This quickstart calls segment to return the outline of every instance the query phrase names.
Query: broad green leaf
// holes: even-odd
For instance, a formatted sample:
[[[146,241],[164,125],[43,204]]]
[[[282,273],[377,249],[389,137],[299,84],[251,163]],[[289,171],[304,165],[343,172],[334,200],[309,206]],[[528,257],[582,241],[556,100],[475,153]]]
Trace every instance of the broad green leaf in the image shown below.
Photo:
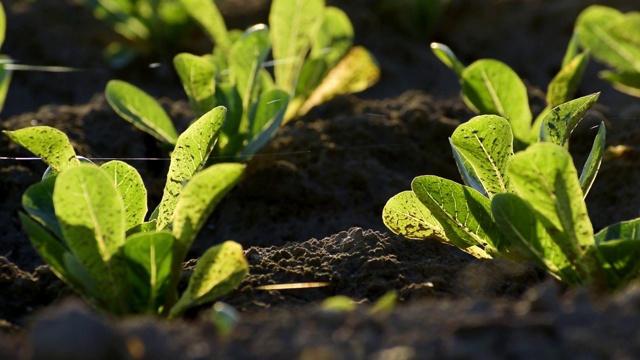
[[[619,91],[635,97],[640,97],[640,72],[623,72],[619,73],[610,71],[603,71],[599,73],[600,77],[609,82],[612,83],[612,86]]]
[[[380,77],[380,70],[375,59],[364,47],[358,46],[354,46],[334,68],[330,71],[319,85],[301,107],[297,113],[299,115],[304,115],[312,108],[333,98],[339,95],[355,93],[366,89],[370,87],[378,81]],[[288,115],[284,119],[292,119]]]
[[[121,258],[118,253],[125,240],[125,212],[123,203],[111,178],[105,171],[94,165],[80,164],[57,175],[53,199],[55,210],[67,245],[101,290],[102,299],[116,313],[125,312],[127,308],[124,269]]]
[[[580,278],[570,261],[543,225],[537,218],[536,212],[522,199],[514,194],[498,194],[492,200],[491,207],[494,218],[503,235],[510,240],[513,245],[524,254],[528,255],[529,259],[550,272],[557,277],[570,284],[580,284]]]
[[[4,8],[0,2],[0,46],[1,48],[3,44],[5,39],[6,29],[6,15],[4,9]]]
[[[625,26],[625,15],[615,9],[604,6],[593,5],[585,9],[579,16],[576,22],[576,29],[583,47],[589,49],[595,58],[612,66],[619,70],[623,71],[640,72],[640,46],[629,39],[622,37],[620,33]],[[622,33],[629,34],[628,30]]]
[[[121,161],[114,160],[104,164],[100,167],[109,175],[119,194],[123,202],[125,211],[125,228],[127,231],[143,222],[147,211],[147,192],[142,179],[140,175],[135,168]]]
[[[215,300],[215,299],[224,295],[236,288],[242,281],[250,269],[244,257],[241,245],[232,241],[228,241],[213,247],[206,251],[198,260],[194,271],[189,280],[187,288],[170,312],[169,317],[174,318],[182,314],[186,310],[191,307]]]
[[[640,263],[637,258],[640,258],[640,242],[636,239],[621,239],[619,240],[611,240],[601,244],[595,248],[601,260],[602,265],[602,269],[605,274],[610,289],[617,289],[626,284],[630,281],[637,278],[640,273]]]
[[[186,53],[182,53],[175,56],[173,62],[176,70],[189,100],[190,105],[197,117],[201,116],[216,106],[215,91],[215,82],[216,68],[209,60],[204,57],[194,55]]]
[[[181,0],[182,4],[191,17],[197,21],[202,26],[217,48],[218,48],[224,53],[228,53],[232,45],[232,41],[230,40],[228,31],[223,18],[213,0]]]
[[[126,82],[117,80],[112,80],[108,82],[105,91],[105,96],[108,102],[114,110],[119,115],[124,119],[128,121],[141,130],[146,132],[162,142],[170,144],[175,144],[178,136],[171,120],[159,103],[150,96],[140,89]]]
[[[296,85],[296,96],[301,104],[318,86],[324,78],[329,70],[327,62],[322,58],[314,58],[312,59],[308,59],[303,65],[299,74],[298,81]]]
[[[63,240],[63,234],[56,216],[53,201],[53,195],[56,178],[54,177],[49,177],[28,187],[22,196],[22,206],[29,215],[43,225],[57,237]]]
[[[606,132],[604,122],[601,122],[598,132],[589,155],[583,167],[579,180],[580,185],[585,199],[593,183],[601,165],[605,149],[606,141],[605,142]]]
[[[323,59],[328,69],[332,68],[342,59],[352,46],[354,35],[354,29],[348,17],[341,9],[334,7],[327,7],[324,12],[324,17],[322,21],[321,28],[311,40],[312,45],[310,57],[313,59]]]
[[[390,198],[384,207],[382,214],[383,221],[386,227],[395,233],[413,239],[420,239],[435,238],[441,241],[446,241],[446,236],[444,230],[438,221],[431,213],[426,206],[422,204],[413,191],[404,191]]]
[[[269,16],[269,22],[271,29],[270,35],[275,63],[274,69],[277,86],[290,93],[294,91],[298,75],[306,54],[311,46],[311,40],[315,37],[321,26],[324,16],[325,0],[273,0]]]
[[[544,118],[540,129],[540,133],[539,137],[540,141],[552,142],[552,143],[563,146],[568,142],[572,132],[586,113],[597,100],[600,93],[594,93],[559,105],[550,110]]]
[[[222,199],[236,184],[245,169],[245,165],[237,163],[221,163],[212,165],[194,176],[184,188],[175,208],[173,219],[173,233],[177,240],[175,255],[177,261],[182,261],[195,237],[215,207]]]
[[[472,246],[477,246],[478,253],[472,255],[478,257],[489,257],[496,253],[496,249],[502,249],[506,244],[505,240],[500,233],[492,217],[490,207],[490,200],[475,190],[452,181],[434,176],[419,176],[412,181],[412,189],[418,198],[428,209],[438,221],[444,230],[447,239],[460,248],[464,250]]]
[[[546,100],[549,107],[554,107],[571,100],[578,88],[587,65],[589,58],[589,52],[585,52],[577,55],[566,65],[562,67],[562,68],[551,81],[547,90]]]
[[[261,95],[257,103],[252,108],[249,116],[250,120],[250,125],[249,134],[251,137],[242,152],[242,156],[250,156],[256,153],[271,140],[282,123],[283,118],[289,102],[289,96],[285,91],[275,88],[272,90]]]
[[[513,154],[513,137],[510,125],[506,119],[493,115],[482,115],[473,118],[469,121],[458,126],[452,135],[451,142],[454,147],[473,168],[473,172],[481,183],[488,197],[492,198],[495,194],[508,192],[510,188],[506,173],[507,162]]]
[[[569,152],[559,145],[547,142],[535,144],[523,151],[514,155],[507,168],[507,172],[517,195],[527,202],[537,214],[538,219],[565,255],[573,264],[587,283],[595,283],[599,282],[597,259],[588,255],[588,249],[594,245],[593,229],[589,218],[575,167]]]
[[[12,70],[7,70],[5,65],[11,60],[8,56],[0,55],[0,112],[2,111],[6,98],[11,80],[12,74]]]
[[[236,87],[243,103],[243,109],[246,113],[250,105],[253,101],[254,89],[257,82],[258,73],[270,50],[269,29],[267,26],[261,24],[252,27],[247,30],[241,39],[235,42],[231,50],[229,68]],[[240,131],[247,131],[240,125]]]
[[[225,107],[219,106],[209,111],[195,122],[181,134],[171,155],[171,159],[162,198],[159,207],[156,228],[160,230],[166,228],[172,221],[175,209],[184,186],[190,181],[194,174],[204,166],[214,146],[225,119],[226,111]]]
[[[617,240],[625,240],[640,241],[640,217],[635,219],[621,222],[613,224],[603,229],[595,235],[595,244],[599,246],[607,242]]]
[[[131,289],[132,297],[129,302],[134,312],[158,313],[165,301],[168,293],[169,279],[172,271],[174,238],[170,232],[147,232],[145,233],[138,233],[127,238],[122,251],[127,264],[127,282]]]
[[[473,109],[480,114],[492,114],[502,116],[509,121],[515,138],[522,144],[526,144],[530,141],[529,134],[532,119],[526,87],[515,72],[505,64],[499,61],[490,59],[483,59],[475,62],[468,66],[462,73],[462,90],[465,102]],[[517,148],[522,146],[518,144]]]
[[[464,157],[453,144],[450,137],[449,141],[456,164],[459,171],[464,184],[478,191],[484,196],[488,197],[488,196],[474,169],[469,160]]]
[[[62,131],[46,126],[35,126],[13,131],[3,131],[12,141],[24,147],[35,155],[41,158],[43,162],[52,167],[56,172],[60,172],[72,166],[79,164],[79,160],[76,158],[76,154],[68,138]]]
[[[449,47],[445,45],[440,43],[432,42],[430,46],[432,51],[439,60],[445,65],[454,71],[458,78],[462,78],[462,74],[465,68],[465,67],[457,58],[453,51]]]

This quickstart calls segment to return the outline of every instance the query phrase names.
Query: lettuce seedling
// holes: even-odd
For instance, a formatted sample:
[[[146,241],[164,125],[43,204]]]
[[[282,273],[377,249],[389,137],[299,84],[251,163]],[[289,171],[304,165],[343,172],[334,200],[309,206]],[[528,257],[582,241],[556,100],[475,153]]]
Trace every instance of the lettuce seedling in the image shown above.
[[[11,63],[11,59],[9,56],[0,54],[0,112],[1,112],[5,102],[8,91],[9,86],[11,79],[12,71],[6,67]],[[4,9],[2,4],[0,2],[0,48],[5,40],[6,26],[6,17]]]
[[[521,149],[536,141],[540,124],[550,109],[571,100],[578,87],[587,64],[589,56],[588,52],[578,52],[578,41],[575,36],[570,42],[563,60],[562,68],[549,84],[546,98],[547,106],[534,121],[529,105],[527,91],[523,82],[515,72],[507,65],[497,60],[489,59],[481,59],[468,66],[464,66],[447,45],[432,42],[431,47],[434,53],[444,64],[455,72],[461,83],[463,99],[468,106],[475,112],[479,114],[494,114],[508,119],[515,137],[515,149]]]
[[[595,59],[606,64],[615,70],[607,70],[600,73],[602,78],[612,83],[613,87],[627,94],[640,97],[640,12],[636,11],[625,14],[615,9],[599,5],[593,5],[582,11],[576,22],[575,32],[578,36],[580,45],[591,52]]]
[[[453,245],[478,258],[504,257],[518,260],[529,259],[541,266],[554,276],[570,284],[584,284],[599,289],[620,287],[638,274],[639,267],[632,256],[640,255],[640,242],[632,231],[640,219],[613,225],[594,235],[584,201],[601,164],[605,143],[605,127],[601,124],[590,154],[579,177],[566,146],[572,131],[597,98],[597,93],[559,105],[550,110],[542,121],[537,142],[521,152],[514,152],[514,137],[508,119],[495,115],[483,115],[475,117],[457,128],[450,139],[454,157],[465,185],[435,176],[419,176],[412,181],[412,191],[401,192],[389,200],[383,211],[383,222],[393,232],[415,239],[434,238]]]
[[[112,65],[117,68],[124,67],[139,55],[154,52],[158,55],[165,57],[169,55],[170,50],[175,48],[184,37],[189,29],[189,18],[179,0],[78,0],[81,4],[93,11],[95,17],[111,26],[114,30],[126,39],[126,43],[116,42],[109,44],[105,51],[105,55]]]
[[[216,205],[235,184],[243,173],[244,165],[231,163],[217,164],[201,170],[213,148],[225,118],[225,108],[218,107],[203,115],[179,137],[172,155],[162,200],[154,212],[145,220],[147,209],[147,192],[139,174],[132,166],[120,161],[110,161],[100,166],[80,162],[65,134],[51,127],[39,126],[4,133],[39,157],[53,169],[54,173],[28,188],[23,196],[24,213],[20,213],[20,218],[32,244],[57,276],[98,307],[117,314],[145,313],[176,317],[189,308],[215,299],[237,287],[249,270],[241,246],[231,241],[211,247],[199,259],[185,291],[178,298],[178,284],[182,271],[182,263],[193,240]]]

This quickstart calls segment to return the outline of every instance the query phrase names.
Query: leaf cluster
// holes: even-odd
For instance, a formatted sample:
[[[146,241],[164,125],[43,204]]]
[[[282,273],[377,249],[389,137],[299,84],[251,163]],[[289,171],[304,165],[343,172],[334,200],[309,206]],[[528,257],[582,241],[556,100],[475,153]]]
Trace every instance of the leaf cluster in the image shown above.
[[[225,108],[217,107],[202,116],[179,137],[172,155],[162,201],[147,219],[147,192],[139,174],[132,166],[120,161],[110,161],[100,166],[81,162],[65,134],[53,128],[40,126],[5,132],[11,139],[41,158],[51,169],[40,182],[28,187],[21,200],[26,213],[20,213],[20,218],[32,244],[58,277],[98,307],[117,314],[146,313],[177,317],[190,307],[211,301],[237,287],[248,271],[241,246],[231,241],[211,247],[200,258],[186,290],[178,297],[178,284],[182,270],[182,263],[193,240],[215,206],[235,184],[243,173],[244,164],[222,163],[201,170],[213,148],[225,118]]]
[[[599,289],[616,289],[637,276],[640,266],[636,259],[640,254],[640,239],[635,231],[640,219],[614,224],[595,234],[588,215],[584,199],[590,189],[601,163],[605,144],[605,127],[601,124],[590,154],[579,177],[567,148],[570,134],[580,120],[597,99],[598,94],[592,94],[554,107],[543,118],[536,143],[519,152],[514,152],[514,136],[509,120],[497,115],[483,115],[475,117],[455,130],[450,140],[455,160],[465,185],[434,176],[419,176],[412,181],[412,190],[400,193],[390,199],[383,210],[383,222],[393,232],[417,239],[433,238],[454,245],[478,258],[504,257],[517,260],[530,259],[558,278],[570,284],[583,284]]]
[[[166,56],[170,49],[174,49],[185,36],[190,27],[188,15],[179,0],[76,0],[81,4],[93,11],[95,17],[112,27],[114,31],[123,36],[126,42],[112,42],[105,50],[105,55],[113,67],[120,68],[125,66],[141,54],[147,54],[155,51],[159,56]]]
[[[633,96],[640,97],[640,12],[636,11],[625,14],[613,8],[599,5],[593,5],[583,10],[576,22],[574,31],[582,47],[589,50],[597,60],[606,64],[616,70],[606,70],[601,72],[600,76],[613,84],[614,88]]]
[[[182,0],[185,9],[205,30],[215,44],[213,53],[200,56],[186,53],[178,54],[174,59],[174,64],[194,113],[199,116],[218,104],[228,109],[228,119],[220,135],[220,140],[215,151],[217,156],[230,157],[250,157],[268,142],[283,123],[338,95],[365,90],[379,79],[379,70],[373,58],[365,48],[353,46],[353,28],[346,14],[337,8],[325,6],[324,0],[273,0],[269,17],[270,27],[262,24],[251,27],[244,32],[227,30],[225,23],[214,2],[210,0]],[[135,86],[119,81],[112,81],[107,86],[105,93],[110,105],[124,118],[165,144],[174,145],[177,134],[170,118],[153,99]],[[273,65],[273,75],[266,69]],[[268,60],[271,52],[273,60]]]

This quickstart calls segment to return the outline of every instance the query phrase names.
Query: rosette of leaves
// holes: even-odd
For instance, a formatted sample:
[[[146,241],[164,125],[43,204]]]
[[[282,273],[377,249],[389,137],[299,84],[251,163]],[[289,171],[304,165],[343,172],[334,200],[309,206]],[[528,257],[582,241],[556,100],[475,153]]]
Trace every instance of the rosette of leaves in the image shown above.
[[[542,121],[537,143],[520,152],[514,152],[514,137],[509,121],[497,115],[480,115],[459,126],[452,135],[450,141],[456,163],[465,185],[434,176],[419,176],[412,181],[411,190],[400,193],[390,199],[383,210],[383,221],[389,229],[408,238],[421,239],[432,238],[455,246],[478,258],[504,257],[518,260],[529,259],[545,269],[554,276],[570,284],[582,284],[599,289],[616,289],[637,276],[640,269],[640,238],[635,231],[640,224],[640,219],[615,224],[595,234],[589,218],[584,200],[594,180],[602,160],[605,143],[605,127],[601,125],[588,158],[579,176],[569,153],[566,149],[572,131],[591,105],[596,101],[598,94],[593,94],[560,105],[550,110]]]
[[[189,18],[179,0],[78,0],[80,4],[92,10],[95,17],[112,27],[114,31],[123,36],[126,41],[110,43],[105,50],[105,54],[111,65],[117,68],[124,67],[141,54],[149,54],[154,52],[163,57],[168,56],[171,50],[176,48],[183,39],[190,27]]]
[[[270,140],[281,125],[294,117],[306,113],[313,107],[338,95],[365,90],[379,79],[379,70],[370,54],[363,47],[353,46],[353,28],[347,16],[339,9],[325,6],[323,0],[273,0],[269,19],[271,26],[256,25],[243,32],[228,30],[214,2],[210,0],[181,0],[189,13],[205,30],[215,44],[213,52],[204,56],[182,53],[174,57],[174,64],[196,117],[219,104],[228,108],[228,120],[221,132],[220,140],[216,149],[216,156],[246,158],[252,156]],[[161,114],[160,105],[148,105],[153,101],[140,90],[128,84],[114,81],[107,85],[106,96],[112,107],[123,117],[162,142],[172,145],[177,135],[174,127],[167,114]],[[265,68],[273,63],[275,77]]]
[[[576,20],[575,31],[580,41],[580,45],[591,52],[596,60],[604,63],[614,70],[601,71],[600,76],[607,81],[611,82],[615,89],[640,98],[640,11],[624,13],[609,7],[598,5],[592,5],[584,10]]]
[[[173,318],[181,315],[188,308],[212,301],[237,287],[249,270],[241,246],[231,240],[210,248],[200,257],[185,291],[178,298],[178,284],[182,270],[182,263],[193,240],[213,209],[239,179],[244,169],[243,165],[234,163],[218,164],[202,169],[213,147],[225,117],[225,108],[218,107],[203,115],[179,137],[172,155],[162,201],[147,219],[147,193],[139,173],[131,166],[121,161],[110,161],[100,166],[80,162],[65,134],[51,127],[39,126],[4,132],[13,140],[38,156],[54,170],[49,175],[27,189],[22,200],[25,213],[20,213],[20,218],[32,244],[56,275],[97,307],[118,315],[141,313],[161,315]]]
[[[5,102],[8,91],[9,86],[11,79],[12,71],[6,66],[12,62],[9,56],[0,54],[0,112],[1,112]],[[4,9],[2,4],[0,2],[0,48],[4,42],[6,31],[6,17]]]
[[[572,99],[579,85],[587,65],[589,57],[589,51],[579,52],[578,38],[574,35],[569,44],[562,63],[561,70],[557,73],[548,86],[546,97],[547,107],[534,119],[530,108],[526,87],[518,75],[505,63],[492,59],[480,59],[467,66],[463,65],[450,48],[443,44],[437,43],[431,43],[432,51],[446,66],[453,70],[458,77],[461,85],[463,99],[470,109],[479,114],[493,114],[508,119],[515,138],[514,146],[518,150],[523,149],[528,145],[534,143],[537,139],[541,123],[549,110]]]

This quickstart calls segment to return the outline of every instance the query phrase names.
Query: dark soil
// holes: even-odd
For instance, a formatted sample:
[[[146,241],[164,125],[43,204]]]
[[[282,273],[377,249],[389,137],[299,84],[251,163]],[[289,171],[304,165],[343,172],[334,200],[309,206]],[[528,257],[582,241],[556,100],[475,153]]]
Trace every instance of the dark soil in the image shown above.
[[[41,261],[17,221],[22,192],[40,178],[45,167],[38,161],[0,160],[0,340],[0,359],[206,359],[210,358],[337,359],[567,359],[632,359],[640,350],[640,291],[635,283],[613,295],[592,294],[584,289],[567,289],[530,264],[493,260],[475,260],[451,247],[432,240],[414,241],[390,234],[381,221],[381,210],[389,197],[408,188],[413,177],[430,173],[459,181],[447,139],[457,125],[473,116],[460,99],[455,77],[429,53],[428,38],[448,44],[466,64],[485,56],[508,62],[527,82],[533,104],[541,104],[545,87],[559,66],[577,14],[593,0],[452,0],[434,34],[409,34],[377,9],[371,0],[328,2],[344,9],[355,24],[357,41],[375,54],[384,73],[379,84],[359,95],[336,98],[282,128],[272,142],[250,162],[242,181],[219,205],[188,255],[195,260],[207,247],[231,238],[243,244],[252,272],[238,289],[221,300],[240,311],[240,323],[229,336],[218,335],[203,308],[174,323],[145,317],[115,319],[94,310],[73,294]],[[183,125],[192,116],[180,87],[164,59],[150,55],[121,70],[110,70],[101,56],[103,46],[118,36],[71,0],[4,1],[8,19],[7,41],[1,51],[24,64],[73,66],[83,70],[64,74],[15,72],[2,118],[2,129],[16,129],[36,124],[53,126],[68,133],[79,155],[97,158],[163,157],[154,141],[117,117],[101,94],[108,79],[127,79],[158,97],[176,120]],[[620,94],[598,79],[599,64],[591,63],[578,95],[602,91],[599,103],[576,132],[571,146],[580,167],[595,133],[592,125],[606,121],[609,145],[626,145],[626,150],[608,156],[586,202],[596,230],[614,222],[637,217],[640,196],[634,185],[639,181],[640,100]],[[269,1],[218,1],[231,27],[241,28],[266,19]],[[130,161],[142,174],[154,206],[160,198],[167,161]],[[346,295],[361,304],[351,313],[323,311],[320,302],[332,295]],[[371,304],[392,289],[400,300],[391,313],[370,313]],[[265,291],[258,286],[295,282],[325,282],[327,286],[311,289]],[[196,29],[182,50],[203,54],[211,47]],[[30,156],[24,151],[0,136],[0,157]],[[638,10],[637,0],[619,0],[605,2],[624,11]],[[194,263],[185,263],[185,279]],[[150,70],[148,63],[166,64]]]

